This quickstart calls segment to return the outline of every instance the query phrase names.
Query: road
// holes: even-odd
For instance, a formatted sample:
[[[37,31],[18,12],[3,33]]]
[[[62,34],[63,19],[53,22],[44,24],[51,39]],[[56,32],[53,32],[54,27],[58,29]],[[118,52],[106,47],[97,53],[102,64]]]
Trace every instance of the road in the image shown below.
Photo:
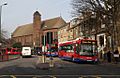
[[[21,78],[38,78],[36,77],[43,78],[43,77],[50,78],[62,78],[66,77],[73,78],[79,78],[82,77],[80,78],[88,77],[86,78],[90,77],[95,78],[99,77],[99,78],[103,77],[108,78],[120,78],[120,64],[116,64],[106,63],[96,65],[92,64],[84,64],[72,63],[74,62],[60,60],[59,58],[54,58],[53,62],[55,63],[55,67],[48,69],[44,70],[46,69],[40,69],[36,68],[36,64],[38,63],[38,58],[40,57],[36,56],[34,56],[30,58],[20,58],[16,60],[13,60],[4,62],[0,62],[0,73],[1,77],[5,77],[10,76],[13,78],[20,78],[20,76],[25,76]]]

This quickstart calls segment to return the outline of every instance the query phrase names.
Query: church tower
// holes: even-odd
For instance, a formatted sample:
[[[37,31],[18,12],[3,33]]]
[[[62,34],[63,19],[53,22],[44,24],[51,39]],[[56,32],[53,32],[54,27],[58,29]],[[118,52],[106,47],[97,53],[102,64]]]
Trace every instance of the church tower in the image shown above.
[[[36,47],[40,45],[40,36],[41,22],[41,15],[37,10],[33,15],[33,46]]]

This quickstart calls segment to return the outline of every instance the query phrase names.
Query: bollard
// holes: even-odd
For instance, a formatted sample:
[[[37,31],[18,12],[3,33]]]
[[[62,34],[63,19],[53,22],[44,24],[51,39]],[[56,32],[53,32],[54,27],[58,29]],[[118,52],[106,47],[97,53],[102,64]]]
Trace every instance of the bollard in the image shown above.
[[[42,57],[42,63],[45,63],[45,54],[43,54]]]
[[[6,59],[9,60],[9,57],[7,53],[6,55]]]
[[[2,61],[4,61],[4,58],[2,53]]]
[[[50,57],[50,61],[49,65],[50,67],[54,67],[53,58],[54,57]]]

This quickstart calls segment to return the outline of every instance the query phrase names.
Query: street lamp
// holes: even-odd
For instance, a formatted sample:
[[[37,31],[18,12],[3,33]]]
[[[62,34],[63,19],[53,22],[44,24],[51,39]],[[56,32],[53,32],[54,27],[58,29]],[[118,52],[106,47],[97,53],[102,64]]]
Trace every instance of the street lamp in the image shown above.
[[[3,3],[5,4],[0,5],[0,47],[2,42],[2,38],[1,27],[1,20],[2,10],[2,6],[7,5],[7,3]]]
[[[44,39],[43,37],[44,41],[43,45],[44,49],[43,54],[42,56],[43,58],[43,63],[45,63],[45,51],[46,39],[46,34],[45,36],[46,33],[44,31],[43,35]],[[47,26],[44,27],[47,28]]]

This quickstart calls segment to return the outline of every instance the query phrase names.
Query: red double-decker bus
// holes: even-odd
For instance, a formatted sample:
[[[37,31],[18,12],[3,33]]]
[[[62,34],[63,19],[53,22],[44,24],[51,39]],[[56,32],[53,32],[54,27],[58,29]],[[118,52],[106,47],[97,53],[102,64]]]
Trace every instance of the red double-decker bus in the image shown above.
[[[97,63],[98,62],[97,51],[97,41],[96,40],[88,39],[76,39],[78,40],[68,41],[63,43],[59,43],[59,50],[58,55],[61,59],[70,60],[74,62],[90,62]]]

